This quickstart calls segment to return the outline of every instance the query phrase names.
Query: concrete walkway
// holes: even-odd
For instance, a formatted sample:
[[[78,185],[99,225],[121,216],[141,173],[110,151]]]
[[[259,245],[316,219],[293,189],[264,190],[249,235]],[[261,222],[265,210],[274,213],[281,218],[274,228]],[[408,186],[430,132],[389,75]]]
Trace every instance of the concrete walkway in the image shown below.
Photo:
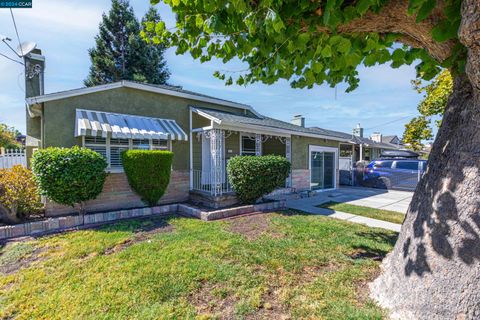
[[[320,192],[316,195],[312,197],[290,200],[287,201],[287,207],[293,209],[313,214],[322,215],[343,220],[364,224],[368,226],[382,228],[399,232],[402,225],[384,221],[342,212],[335,211],[324,208],[317,207],[324,203],[332,201],[346,203],[363,206],[406,213],[413,194],[412,192],[354,187],[343,187],[332,191]]]

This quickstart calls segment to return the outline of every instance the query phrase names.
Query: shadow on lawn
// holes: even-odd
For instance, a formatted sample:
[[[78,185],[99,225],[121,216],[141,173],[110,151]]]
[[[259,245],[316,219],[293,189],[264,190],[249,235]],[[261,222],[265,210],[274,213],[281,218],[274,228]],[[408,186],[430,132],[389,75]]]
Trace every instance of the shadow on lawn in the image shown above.
[[[376,261],[380,261],[391,251],[375,247],[373,247],[367,244],[354,245],[352,249],[356,249],[354,253],[349,255],[350,258],[355,259],[371,259]],[[393,248],[397,240],[398,236],[396,233],[386,233],[371,231],[373,232],[357,232],[356,235],[365,239],[375,241],[375,243],[381,243],[389,245]]]

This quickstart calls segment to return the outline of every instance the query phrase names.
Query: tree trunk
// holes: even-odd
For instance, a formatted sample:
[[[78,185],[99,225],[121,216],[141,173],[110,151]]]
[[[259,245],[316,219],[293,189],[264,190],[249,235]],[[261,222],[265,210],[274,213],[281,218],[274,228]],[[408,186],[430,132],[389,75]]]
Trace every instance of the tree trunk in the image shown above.
[[[8,224],[16,224],[22,222],[22,218],[18,217],[17,210],[17,205],[13,205],[11,209],[8,208],[4,206],[0,203],[0,221],[2,221]]]
[[[427,170],[417,187],[393,252],[386,257],[382,265],[383,272],[371,285],[371,296],[378,301],[380,305],[388,309],[392,318],[409,319],[480,319],[480,2],[476,0],[464,0],[462,4],[462,22],[459,32],[459,39],[468,50],[466,73],[456,77],[454,84],[454,91],[448,102],[444,117],[429,158]]]

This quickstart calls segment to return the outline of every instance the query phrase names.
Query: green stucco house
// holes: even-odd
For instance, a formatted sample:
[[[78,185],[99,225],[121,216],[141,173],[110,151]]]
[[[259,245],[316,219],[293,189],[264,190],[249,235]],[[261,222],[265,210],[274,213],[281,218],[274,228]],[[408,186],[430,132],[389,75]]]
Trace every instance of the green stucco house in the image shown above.
[[[102,154],[108,161],[110,174],[100,196],[87,204],[87,210],[94,211],[144,206],[139,197],[131,191],[122,168],[120,157],[121,151],[129,149],[162,149],[174,151],[171,182],[166,193],[160,202],[167,203],[191,200],[213,207],[227,206],[235,203],[235,197],[226,175],[226,164],[232,157],[240,155],[263,155],[272,154],[284,156],[292,162],[292,173],[285,183],[286,190],[321,190],[338,188],[339,182],[339,158],[341,149],[354,152],[355,145],[350,134],[316,128],[305,128],[303,118],[296,118],[292,124],[259,114],[252,106],[216,98],[170,86],[151,85],[127,81],[48,94],[43,94],[43,79],[33,77],[27,81],[27,154],[31,155],[37,148],[83,146],[92,149]],[[73,209],[47,202],[47,215],[64,214]],[[42,56],[38,54],[31,57],[41,62]]]

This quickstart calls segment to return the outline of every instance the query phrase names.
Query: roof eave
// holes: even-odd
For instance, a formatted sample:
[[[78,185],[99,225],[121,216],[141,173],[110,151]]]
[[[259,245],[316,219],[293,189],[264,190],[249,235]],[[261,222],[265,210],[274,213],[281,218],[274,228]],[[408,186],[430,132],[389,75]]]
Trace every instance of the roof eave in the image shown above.
[[[157,87],[151,85],[122,80],[122,81],[90,87],[76,89],[60,92],[31,97],[26,99],[27,104],[30,105],[77,96],[113,89],[124,87],[173,96],[185,98],[197,101],[212,103],[240,109],[245,109],[250,111],[259,117],[263,117],[255,111],[251,106],[244,104],[232,102],[225,100],[212,97],[203,96],[185,92]]]

